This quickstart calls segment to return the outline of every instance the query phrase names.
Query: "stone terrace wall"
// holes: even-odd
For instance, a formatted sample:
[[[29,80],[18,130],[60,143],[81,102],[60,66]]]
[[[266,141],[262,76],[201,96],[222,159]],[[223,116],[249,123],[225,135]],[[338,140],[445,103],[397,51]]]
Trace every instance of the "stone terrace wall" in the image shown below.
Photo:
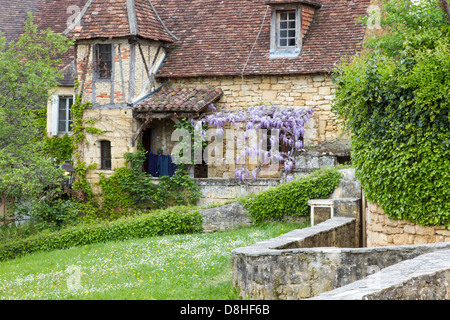
[[[331,219],[314,227],[293,231],[277,238],[261,242],[248,247],[239,248],[232,251],[233,270],[233,285],[240,289],[241,297],[253,299],[279,299],[286,300],[311,298],[325,292],[339,288],[372,275],[385,268],[430,252],[442,249],[450,249],[450,243],[444,243],[428,245],[367,248],[352,248],[354,233],[354,219],[340,217]]]
[[[333,249],[295,249],[305,247],[331,247],[336,246],[353,247],[355,242],[355,219],[347,218],[334,218],[310,228],[295,230],[276,238],[257,243],[249,247],[239,248],[232,251],[233,277],[233,283],[235,287],[239,288],[241,297],[248,297],[252,299],[301,299],[311,297],[315,294],[333,289],[332,283],[343,274],[343,270],[334,273],[329,271],[336,270],[337,256]]]
[[[203,224],[202,222],[203,231],[207,233],[226,230],[231,229],[238,227],[244,226],[248,226],[252,224],[252,222],[247,210],[245,210],[241,204],[237,202],[232,203],[228,204],[222,206],[204,209],[201,209],[200,212],[203,218]]]
[[[450,242],[450,230],[443,228],[445,227],[426,227],[414,224],[405,220],[393,220],[388,217],[380,206],[369,202],[366,213],[366,223],[367,245],[369,247],[416,244],[421,244],[443,242]]]
[[[200,178],[195,180],[197,185],[202,194],[202,196],[197,205],[202,206],[208,205],[213,203],[218,204],[222,204],[238,197],[247,195],[253,193],[258,193],[262,191],[267,190],[280,184],[280,179],[246,179],[241,182],[237,179],[211,178],[200,179]]]

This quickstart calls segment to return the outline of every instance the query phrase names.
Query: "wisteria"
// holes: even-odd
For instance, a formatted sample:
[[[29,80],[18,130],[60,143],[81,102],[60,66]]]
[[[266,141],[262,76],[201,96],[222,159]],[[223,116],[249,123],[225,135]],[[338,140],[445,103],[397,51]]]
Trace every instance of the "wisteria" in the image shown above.
[[[235,159],[237,164],[241,163],[245,163],[245,159],[252,157],[261,157],[264,159],[263,163],[267,164],[270,160],[277,163],[284,161],[284,169],[286,173],[290,173],[295,165],[295,153],[303,148],[303,138],[305,131],[304,127],[306,123],[311,117],[313,113],[313,108],[302,108],[271,106],[260,105],[262,106],[252,106],[234,111],[225,109],[219,110],[212,106],[210,108],[216,112],[204,116],[203,121],[211,127],[216,128],[216,136],[222,136],[226,127],[232,126],[242,129],[239,142],[244,146],[241,151],[237,154]],[[235,170],[235,175],[240,180],[251,177],[255,180],[261,168],[257,167],[251,172],[243,166]],[[270,132],[270,146],[277,146],[280,142],[284,147],[284,153],[272,147],[267,151],[267,140],[268,132]],[[257,141],[249,139],[256,132],[264,132],[258,135]]]

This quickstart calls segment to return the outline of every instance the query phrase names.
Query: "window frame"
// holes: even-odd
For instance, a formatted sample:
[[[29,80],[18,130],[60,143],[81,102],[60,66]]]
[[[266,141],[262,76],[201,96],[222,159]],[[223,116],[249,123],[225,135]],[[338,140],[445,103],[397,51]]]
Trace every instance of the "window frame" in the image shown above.
[[[296,57],[300,54],[302,46],[302,6],[293,4],[294,5],[281,5],[272,7],[271,22],[271,30],[270,53],[270,58],[285,58]],[[280,46],[280,14],[284,12],[292,12],[295,12],[295,46]]]
[[[112,43],[96,43],[94,46],[94,70],[95,80],[98,81],[103,81],[107,82],[112,81],[114,72],[114,44]],[[101,71],[99,66],[100,50],[102,46],[109,46],[110,50],[109,52],[110,54],[110,58],[109,62],[111,66],[111,69],[109,73],[109,77],[105,77],[100,74],[103,69]]]
[[[57,114],[58,116],[56,122],[57,120],[57,134],[63,134],[72,133],[73,131],[71,125],[72,123],[73,125],[73,120],[71,116],[71,109],[74,103],[74,97],[72,96],[58,96],[58,101],[57,106],[58,110]],[[62,120],[60,116],[61,112],[61,101],[62,101],[65,100],[66,102],[65,106],[66,118]],[[60,121],[64,121],[64,126],[65,126],[64,130],[61,130],[60,125]],[[71,105],[70,101],[72,101]]]

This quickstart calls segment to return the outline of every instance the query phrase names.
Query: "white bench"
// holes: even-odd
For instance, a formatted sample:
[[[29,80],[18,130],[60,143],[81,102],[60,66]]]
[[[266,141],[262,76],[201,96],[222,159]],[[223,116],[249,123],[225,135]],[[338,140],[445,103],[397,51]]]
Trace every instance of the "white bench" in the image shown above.
[[[314,226],[314,208],[317,207],[326,207],[331,209],[331,218],[335,217],[334,216],[334,199],[311,199],[307,201],[311,208],[311,226]]]

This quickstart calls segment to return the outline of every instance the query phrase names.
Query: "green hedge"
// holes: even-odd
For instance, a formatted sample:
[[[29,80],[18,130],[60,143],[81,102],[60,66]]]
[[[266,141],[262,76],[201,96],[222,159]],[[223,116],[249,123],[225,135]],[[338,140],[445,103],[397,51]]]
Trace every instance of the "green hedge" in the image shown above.
[[[296,217],[308,216],[309,212],[308,199],[320,199],[329,197],[338,185],[343,176],[336,168],[323,169],[306,176],[297,178],[290,182],[284,183],[274,188],[269,189],[251,197],[241,200],[242,205],[249,211],[251,217],[256,224],[267,220],[280,220],[287,216]]]
[[[107,241],[121,241],[134,238],[139,238],[163,235],[193,233],[202,231],[202,217],[198,210],[191,207],[173,207],[168,209],[130,218],[126,218],[110,222],[88,226],[74,227],[51,233],[37,235],[26,239],[8,242],[0,246],[0,261],[15,258],[30,253],[41,251],[48,251]]]
[[[450,226],[450,26],[436,0],[424,1],[416,6],[405,0],[392,0],[384,3],[383,20],[385,33],[381,36],[370,40],[364,53],[338,65],[333,73],[336,87],[333,109],[352,133],[352,164],[355,168],[356,175],[362,186],[367,200],[378,204],[392,220],[404,220],[425,226]]]

